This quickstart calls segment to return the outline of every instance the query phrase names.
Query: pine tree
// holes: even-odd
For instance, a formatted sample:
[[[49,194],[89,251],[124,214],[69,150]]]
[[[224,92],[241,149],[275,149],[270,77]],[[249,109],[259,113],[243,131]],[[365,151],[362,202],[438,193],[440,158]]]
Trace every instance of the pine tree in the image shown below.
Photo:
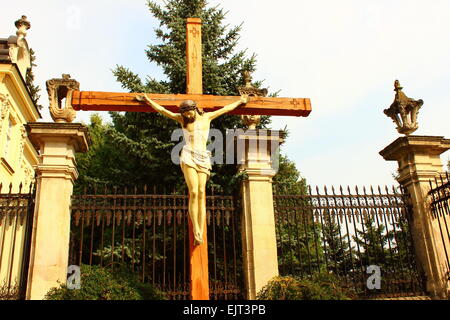
[[[395,235],[392,230],[387,230],[385,226],[381,223],[375,223],[375,217],[369,216],[367,212],[363,212],[363,221],[361,230],[357,230],[357,234],[352,239],[358,244],[361,252],[361,257],[359,257],[359,263],[366,267],[372,264],[380,266],[388,266],[392,263],[392,258],[388,248],[390,243],[392,243]]]
[[[322,234],[324,242],[323,245],[326,256],[329,271],[339,275],[345,275],[352,270],[353,260],[353,253],[349,244],[347,234],[344,234],[337,222],[338,216],[336,216],[337,212],[331,212],[327,209],[324,213],[322,228]]]

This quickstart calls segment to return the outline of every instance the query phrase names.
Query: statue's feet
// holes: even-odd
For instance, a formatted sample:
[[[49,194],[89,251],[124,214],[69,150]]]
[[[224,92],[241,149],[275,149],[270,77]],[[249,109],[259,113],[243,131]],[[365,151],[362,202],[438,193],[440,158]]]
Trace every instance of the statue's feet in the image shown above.
[[[195,234],[194,239],[194,244],[195,246],[203,244],[203,239],[201,233],[199,233],[199,232]]]

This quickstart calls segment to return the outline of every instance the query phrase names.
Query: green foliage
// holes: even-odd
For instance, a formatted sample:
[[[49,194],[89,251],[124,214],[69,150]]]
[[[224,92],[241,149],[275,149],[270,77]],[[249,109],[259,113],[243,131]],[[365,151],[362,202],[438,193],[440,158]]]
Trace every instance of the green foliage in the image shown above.
[[[354,253],[348,242],[348,235],[343,233],[336,221],[339,217],[332,215],[328,209],[324,217],[324,222],[322,226],[322,235],[324,243],[324,250],[328,261],[328,271],[339,274],[345,274],[349,270],[351,270],[354,258],[353,255]]]
[[[137,277],[129,270],[125,267],[120,265],[115,267],[114,271],[98,266],[81,265],[81,289],[77,290],[69,290],[66,285],[62,285],[58,288],[52,288],[46,295],[46,300],[164,300],[166,299],[163,293],[156,289],[150,284],[141,283]]]
[[[388,244],[393,242],[394,236],[395,236],[393,231],[387,231],[385,226],[380,223],[375,223],[375,218],[367,216],[364,217],[364,222],[361,229],[357,231],[357,235],[353,237],[355,242],[359,245],[362,255],[359,259],[362,265],[367,266],[373,264],[389,267],[391,261],[388,248]]]
[[[37,66],[35,63],[36,58],[34,50],[30,48],[31,63],[31,67],[27,70],[25,82],[30,94],[32,100],[38,109],[42,109],[42,107],[38,102],[40,97],[39,93],[41,89],[40,88],[39,86],[34,84],[35,77],[33,71],[33,67]]]
[[[280,154],[279,161],[279,169],[277,173],[273,179],[274,188],[276,189],[276,193],[294,195],[302,195],[307,194],[307,186],[306,179],[302,178],[294,162],[290,161],[287,156]]]
[[[325,273],[320,273],[310,276],[301,278],[289,276],[280,277],[282,276],[273,278],[268,284],[261,289],[257,296],[257,300],[348,300],[354,297],[354,293],[351,291],[341,286],[339,278],[331,274]]]

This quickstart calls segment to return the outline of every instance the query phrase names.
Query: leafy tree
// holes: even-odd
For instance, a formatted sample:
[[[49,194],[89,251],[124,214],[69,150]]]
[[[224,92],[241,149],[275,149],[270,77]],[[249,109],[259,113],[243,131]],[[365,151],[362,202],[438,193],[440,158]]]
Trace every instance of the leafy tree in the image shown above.
[[[279,168],[277,173],[273,179],[274,188],[276,189],[276,193],[284,194],[297,195],[303,195],[307,193],[307,186],[306,179],[302,178],[299,171],[296,167],[295,163],[288,159],[288,157],[280,154],[279,161]]]

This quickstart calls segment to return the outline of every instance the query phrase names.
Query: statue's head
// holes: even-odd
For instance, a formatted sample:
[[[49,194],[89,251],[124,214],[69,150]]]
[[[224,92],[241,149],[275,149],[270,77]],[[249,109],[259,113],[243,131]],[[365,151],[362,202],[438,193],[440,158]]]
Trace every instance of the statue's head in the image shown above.
[[[197,113],[202,114],[198,108],[196,102],[195,102],[191,100],[186,100],[181,103],[179,107],[179,111],[183,118],[185,127],[187,125],[187,123],[191,123],[195,121]]]

